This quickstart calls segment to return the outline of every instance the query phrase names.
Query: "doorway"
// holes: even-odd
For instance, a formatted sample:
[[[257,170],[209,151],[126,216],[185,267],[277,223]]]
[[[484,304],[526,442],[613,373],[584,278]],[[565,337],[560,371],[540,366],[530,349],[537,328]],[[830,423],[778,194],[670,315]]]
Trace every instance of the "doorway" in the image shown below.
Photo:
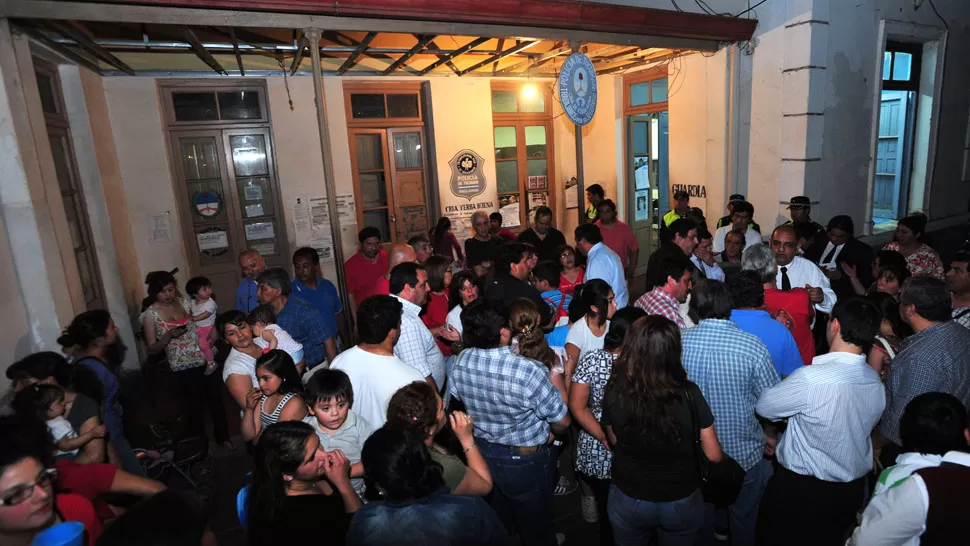
[[[651,113],[626,116],[626,163],[627,181],[627,217],[641,248],[640,254],[641,258],[635,274],[639,276],[644,273],[648,257],[660,244],[659,239],[661,212],[669,208],[669,196],[668,157],[669,153],[668,136],[668,111],[660,111]]]

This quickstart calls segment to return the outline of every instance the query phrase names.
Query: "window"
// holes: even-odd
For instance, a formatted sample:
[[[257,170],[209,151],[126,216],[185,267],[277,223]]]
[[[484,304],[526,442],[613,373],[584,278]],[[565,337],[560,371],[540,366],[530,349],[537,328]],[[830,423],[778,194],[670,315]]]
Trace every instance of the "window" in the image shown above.
[[[267,122],[268,116],[263,99],[264,91],[258,87],[249,88],[217,89],[201,87],[197,89],[185,88],[177,90],[165,89],[171,107],[167,109],[170,117],[169,125],[212,125],[245,122]]]
[[[667,66],[663,66],[634,73],[624,76],[624,115],[630,115],[652,113],[667,110],[668,90]]]
[[[883,56],[882,78],[884,90],[899,90],[918,91],[919,85],[921,62],[921,44],[906,43],[889,41],[886,45],[886,49]]]
[[[369,84],[349,83],[345,88],[345,101],[347,108],[347,118],[349,126],[385,126],[390,123],[396,126],[422,123],[423,118],[421,110],[420,91],[419,85],[407,83],[397,84]]]

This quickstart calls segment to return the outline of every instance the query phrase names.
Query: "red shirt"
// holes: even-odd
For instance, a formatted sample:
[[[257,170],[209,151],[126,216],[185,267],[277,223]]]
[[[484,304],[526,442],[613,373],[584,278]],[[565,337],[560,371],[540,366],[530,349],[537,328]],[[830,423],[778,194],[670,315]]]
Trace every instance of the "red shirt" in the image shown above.
[[[389,280],[383,276],[381,276],[372,284],[370,289],[367,293],[367,297],[379,295],[389,295]]]
[[[422,317],[423,323],[430,329],[440,327],[444,325],[449,311],[448,304],[448,296],[444,294],[439,295],[429,291],[429,297],[426,309]],[[452,355],[452,349],[450,345],[437,336],[434,337],[443,355],[447,357]]]
[[[639,251],[639,245],[632,229],[628,224],[618,220],[610,227],[606,227],[598,220],[595,224],[600,227],[603,238],[603,243],[609,248],[618,254],[625,269],[629,264],[628,250]]]
[[[346,261],[344,265],[348,290],[358,305],[365,299],[371,295],[371,289],[377,280],[388,272],[388,253],[382,248],[374,260],[369,260],[359,251]]]
[[[784,309],[794,319],[794,328],[792,332],[802,358],[805,365],[810,365],[815,355],[815,343],[811,327],[815,312],[807,291],[803,288],[795,288],[789,291],[782,291],[775,288],[766,288],[765,293],[765,308],[773,316],[779,309]]]
[[[517,234],[503,227],[499,229],[499,231],[496,236],[510,241],[514,241],[517,240]]]
[[[585,273],[583,268],[579,268],[579,273],[574,282],[570,283],[565,276],[561,274],[560,279],[559,291],[566,295],[573,296],[575,291],[576,286],[583,283]]]
[[[64,493],[55,495],[55,509],[64,522],[81,522],[85,527],[86,546],[94,546],[103,531],[103,526],[96,514],[90,500],[80,495]]]

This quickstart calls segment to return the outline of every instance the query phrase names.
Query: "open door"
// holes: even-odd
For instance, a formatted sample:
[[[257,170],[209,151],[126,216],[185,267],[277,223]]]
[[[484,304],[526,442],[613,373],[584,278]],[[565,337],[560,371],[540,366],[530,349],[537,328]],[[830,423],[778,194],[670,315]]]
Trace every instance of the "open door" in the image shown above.
[[[634,275],[639,277],[645,274],[649,256],[659,245],[660,210],[666,210],[668,195],[668,142],[667,133],[668,111],[654,113],[632,115],[626,116],[627,148],[626,152],[627,188],[627,217],[640,246],[639,260]]]

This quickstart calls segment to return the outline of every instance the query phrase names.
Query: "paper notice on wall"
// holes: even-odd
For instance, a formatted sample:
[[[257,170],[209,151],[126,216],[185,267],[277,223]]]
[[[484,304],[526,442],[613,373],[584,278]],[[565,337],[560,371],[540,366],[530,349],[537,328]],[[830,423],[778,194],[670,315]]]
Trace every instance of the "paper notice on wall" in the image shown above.
[[[275,242],[269,242],[271,243],[255,244],[250,246],[250,249],[254,250],[258,252],[263,256],[271,256],[276,255],[276,247]]]
[[[304,246],[308,243],[311,236],[311,229],[310,210],[307,197],[297,197],[292,204],[292,214],[294,225],[294,229],[295,239],[297,246]]]
[[[649,220],[649,209],[650,205],[649,196],[649,190],[637,190],[635,196],[635,221],[639,222]]]
[[[309,197],[310,216],[311,222],[311,229],[315,231],[323,229],[329,230],[330,226],[328,203],[328,198],[324,196]]]
[[[509,229],[515,228],[520,226],[520,203],[517,201],[513,202],[510,202],[500,207],[499,211],[502,216],[502,226]]]
[[[226,231],[209,231],[211,232],[198,233],[197,238],[198,246],[200,251],[207,250],[214,250],[228,248],[229,244],[228,235]]]
[[[311,240],[309,246],[317,250],[322,263],[334,263],[333,239],[329,234],[327,235],[317,235]]]
[[[171,242],[171,216],[169,212],[166,212],[161,214],[153,215],[152,214],[150,228],[151,236],[151,241],[154,243]]]
[[[258,185],[248,185],[244,187],[244,196],[245,200],[250,201],[258,201],[262,199],[262,188]]]
[[[245,229],[247,241],[253,241],[274,238],[275,234],[273,222],[258,222],[256,223],[246,224]]]
[[[257,203],[258,204],[248,205],[245,207],[246,213],[247,218],[251,218],[256,217],[263,216],[264,212],[261,204]]]
[[[576,177],[572,177],[570,178],[566,178],[564,183],[566,208],[569,209],[573,209],[578,208],[578,181]]]
[[[353,225],[357,224],[355,203],[353,195],[337,195],[337,207],[338,219],[341,226]]]

